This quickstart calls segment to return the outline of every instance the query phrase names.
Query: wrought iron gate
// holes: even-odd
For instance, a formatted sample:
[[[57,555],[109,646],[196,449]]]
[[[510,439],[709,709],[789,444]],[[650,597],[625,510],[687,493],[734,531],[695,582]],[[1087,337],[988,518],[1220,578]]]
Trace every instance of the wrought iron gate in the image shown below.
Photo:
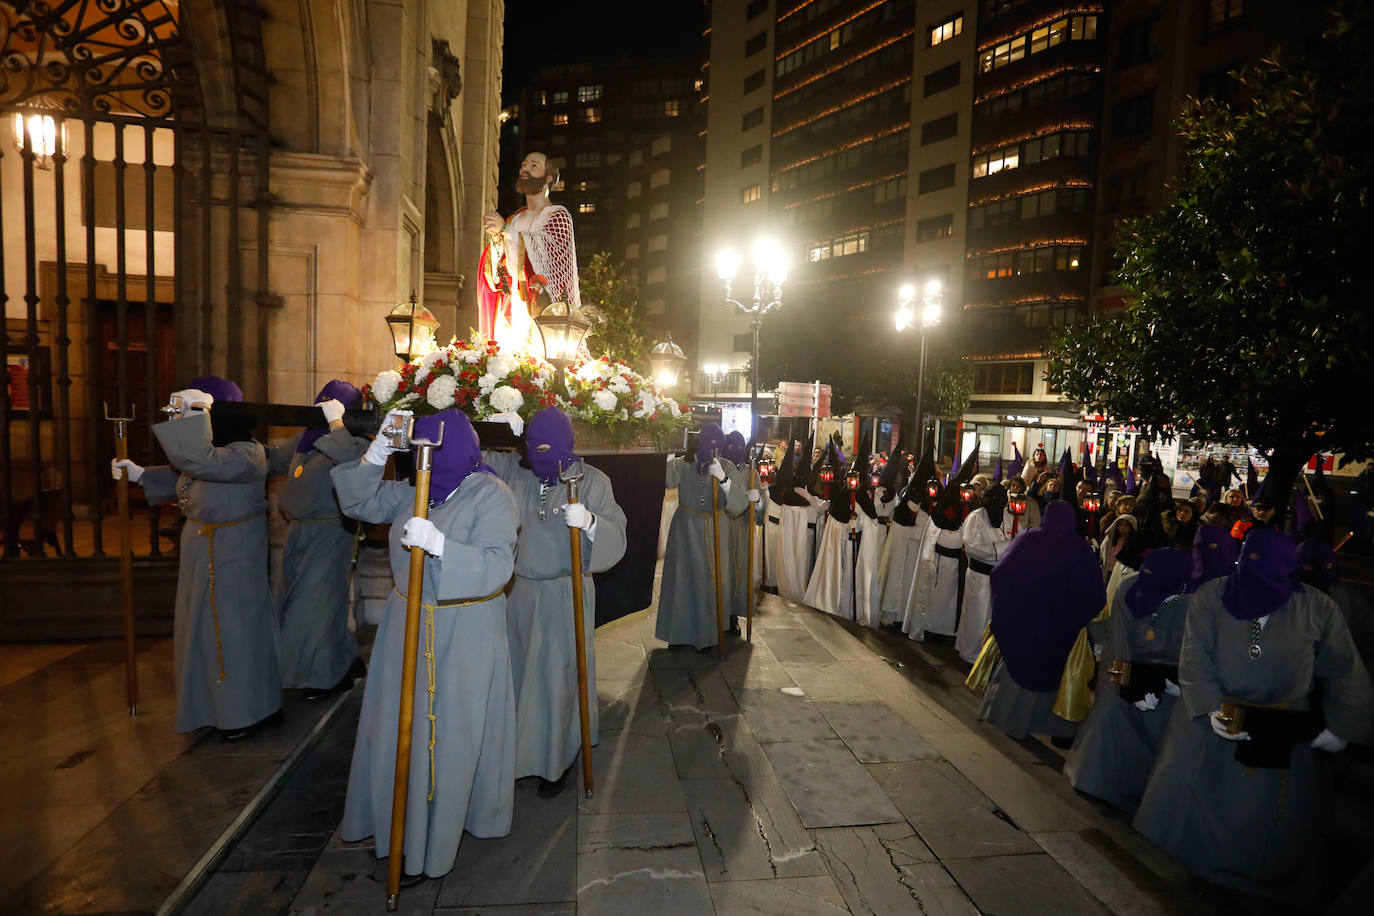
[[[195,375],[213,372],[237,379],[251,399],[266,394],[269,139],[266,129],[266,91],[255,3],[245,0],[215,5],[247,64],[235,64],[238,108],[223,124],[208,124],[186,23],[188,4],[150,0],[0,1],[0,309],[4,314],[5,378],[0,379],[0,537],[0,558],[102,556],[115,549],[105,528],[114,489],[108,469],[113,452],[112,427],[103,417],[138,412],[130,455],[144,465],[160,462],[149,426],[169,393]],[[156,557],[174,545],[158,533],[174,521],[149,508],[135,552]]]

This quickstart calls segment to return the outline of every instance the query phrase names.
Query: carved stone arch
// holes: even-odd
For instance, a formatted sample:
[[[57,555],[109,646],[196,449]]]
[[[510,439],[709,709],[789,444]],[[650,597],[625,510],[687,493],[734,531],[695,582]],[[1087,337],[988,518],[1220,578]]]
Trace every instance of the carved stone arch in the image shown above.
[[[425,189],[424,267],[426,272],[457,273],[458,225],[461,185],[456,167],[457,155],[450,125],[446,125],[431,113],[426,138]]]

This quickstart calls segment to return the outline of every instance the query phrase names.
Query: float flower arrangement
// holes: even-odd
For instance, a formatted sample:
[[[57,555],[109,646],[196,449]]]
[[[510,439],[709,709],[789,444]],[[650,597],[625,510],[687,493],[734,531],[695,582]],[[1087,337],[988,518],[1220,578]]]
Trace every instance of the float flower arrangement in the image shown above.
[[[382,410],[405,409],[424,416],[457,406],[475,421],[507,419],[513,413],[526,422],[539,409],[556,404],[573,418],[605,430],[616,444],[624,445],[648,435],[657,444],[665,443],[668,432],[688,422],[677,403],[624,362],[593,359],[575,363],[566,371],[566,383],[559,387],[553,367],[537,355],[503,353],[496,342],[475,333],[465,340],[454,339],[447,345],[415,359],[398,370],[385,370],[362,389],[364,400]]]

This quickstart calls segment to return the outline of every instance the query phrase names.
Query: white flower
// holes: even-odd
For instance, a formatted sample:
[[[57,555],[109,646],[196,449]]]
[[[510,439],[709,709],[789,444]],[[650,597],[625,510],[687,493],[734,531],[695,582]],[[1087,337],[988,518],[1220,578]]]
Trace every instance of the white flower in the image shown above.
[[[680,417],[680,409],[678,403],[672,397],[666,397],[660,403],[660,407],[666,407],[674,419]]]
[[[641,398],[642,406],[633,412],[634,418],[645,418],[651,416],[658,408],[658,402],[654,395],[646,389],[641,389]]]
[[[468,364],[474,364],[481,361],[483,354],[481,351],[470,349],[461,352],[461,361]]]
[[[479,389],[480,393],[484,395],[490,394],[499,380],[497,376],[487,373],[480,377],[478,381]]]
[[[609,412],[615,409],[617,402],[617,398],[614,392],[607,390],[598,390],[592,394],[592,400],[600,410]]]
[[[411,392],[400,399],[396,405],[397,409],[402,408],[419,399],[419,393]]]
[[[578,367],[573,376],[583,382],[594,382],[609,377],[611,373],[611,367],[602,360],[589,360]]]
[[[427,401],[437,410],[444,410],[454,406],[454,397],[457,385],[456,379],[450,375],[440,375],[431,382],[427,391]]]
[[[384,370],[377,375],[372,384],[373,397],[380,404],[384,404],[391,400],[395,395],[401,379],[399,372],[392,370]]]
[[[609,382],[609,390],[619,393],[629,393],[630,389],[629,381],[623,375],[614,374]]]
[[[495,388],[490,394],[489,402],[493,409],[499,412],[506,412],[515,411],[524,404],[523,395],[514,387],[503,385]]]
[[[508,355],[498,353],[489,359],[487,365],[487,372],[499,378],[505,378],[518,368],[518,360]]]
[[[439,349],[430,352],[419,359],[419,366],[424,370],[431,370],[437,362],[448,359],[449,353],[443,349]]]
[[[427,367],[422,365],[417,368],[412,381],[413,386],[420,386],[430,374],[430,369]]]

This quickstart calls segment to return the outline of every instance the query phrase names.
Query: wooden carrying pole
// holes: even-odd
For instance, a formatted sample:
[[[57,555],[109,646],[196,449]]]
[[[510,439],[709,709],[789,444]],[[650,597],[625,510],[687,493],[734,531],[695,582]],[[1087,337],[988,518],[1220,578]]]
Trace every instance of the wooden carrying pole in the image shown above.
[[[572,584],[572,596],[581,741],[581,750],[584,793],[587,798],[592,798],[594,789],[594,774],[591,753],[591,740],[589,710],[589,692],[586,651],[581,544],[582,530],[569,526]],[[568,505],[578,504],[579,487],[583,474],[580,468],[575,475],[570,471],[559,476],[566,483],[568,491]]]
[[[128,469],[124,467],[117,484],[118,513],[119,517],[122,621],[125,650],[126,684],[126,697],[131,717],[138,714],[138,693],[136,659],[132,561],[132,535],[129,502],[129,490]],[[128,458],[127,424],[135,417],[110,417],[107,405],[103,405],[106,419],[115,423],[115,446],[117,459],[124,460]],[[131,405],[131,414],[136,413],[136,405]]]
[[[718,644],[718,654],[719,658],[724,658],[724,615],[722,589],[720,570],[721,555],[719,545],[719,520],[718,483],[711,477],[712,522],[713,576],[715,591]]]
[[[410,548],[410,558],[404,635],[395,768],[386,891],[386,910],[391,913],[397,909],[402,872],[411,754],[415,688],[425,557],[425,550],[417,545]],[[442,444],[443,432],[441,423],[437,441],[410,439],[411,444],[416,446],[414,516],[428,518],[429,490],[433,450]]]
[[[747,561],[747,593],[746,616],[746,641],[752,641],[752,617],[755,601],[754,568],[754,537],[756,518],[756,512],[754,503],[751,499],[748,506],[747,547],[748,552]],[[758,489],[757,472],[753,460],[750,464],[750,489]],[[764,520],[766,528],[766,517]]]

